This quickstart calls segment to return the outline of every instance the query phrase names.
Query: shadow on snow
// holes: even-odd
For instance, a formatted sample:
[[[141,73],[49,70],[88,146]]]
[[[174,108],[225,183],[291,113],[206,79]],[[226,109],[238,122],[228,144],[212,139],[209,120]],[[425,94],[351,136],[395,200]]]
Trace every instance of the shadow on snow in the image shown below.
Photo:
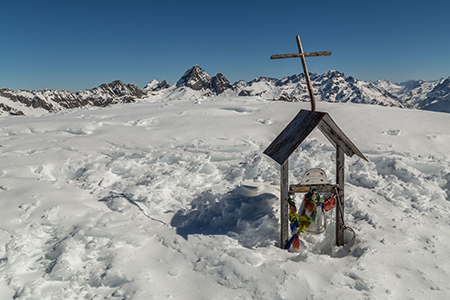
[[[227,235],[237,239],[242,246],[250,248],[261,246],[267,246],[275,243],[277,241],[279,224],[272,207],[278,202],[278,197],[270,193],[257,194],[252,187],[244,186],[240,186],[235,189],[223,195],[215,195],[210,190],[203,193],[191,202],[191,210],[178,210],[171,221],[171,226],[176,227],[177,233],[187,239],[189,235],[193,234],[212,235]]]

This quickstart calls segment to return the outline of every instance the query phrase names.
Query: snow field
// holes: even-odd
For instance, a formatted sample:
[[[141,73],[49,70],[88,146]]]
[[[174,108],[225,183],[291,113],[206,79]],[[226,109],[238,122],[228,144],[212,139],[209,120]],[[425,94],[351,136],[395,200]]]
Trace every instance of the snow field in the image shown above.
[[[308,103],[263,102],[258,98],[218,98],[206,101],[200,99],[130,104],[101,109],[76,109],[36,117],[0,118],[0,293],[8,299],[162,299],[357,299],[446,299],[450,266],[445,254],[449,251],[450,165],[446,152],[450,143],[450,135],[447,131],[450,115],[437,113],[360,105],[319,103],[319,110],[326,110],[370,161],[365,162],[355,157],[346,159],[346,222],[357,234],[355,245],[349,249],[352,233],[346,232],[346,247],[334,247],[334,211],[327,213],[328,223],[326,232],[319,236],[303,236],[301,251],[292,254],[278,248],[279,224],[279,166],[261,153],[301,108],[308,109]],[[328,141],[317,131],[312,134],[290,158],[290,183],[297,183],[308,169],[317,167],[326,170],[330,181],[334,182],[335,153]]]

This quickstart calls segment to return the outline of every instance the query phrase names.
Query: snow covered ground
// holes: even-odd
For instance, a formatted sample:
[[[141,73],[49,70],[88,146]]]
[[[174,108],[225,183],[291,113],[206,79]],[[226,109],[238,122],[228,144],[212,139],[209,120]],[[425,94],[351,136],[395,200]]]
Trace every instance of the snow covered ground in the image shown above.
[[[38,116],[0,117],[0,299],[361,299],[448,299],[450,271],[450,157],[450,114],[364,105],[318,103],[318,110],[327,112],[370,161],[366,162],[356,157],[346,159],[346,223],[356,231],[356,242],[348,253],[351,234],[346,237],[346,246],[339,248],[334,246],[334,210],[328,213],[328,228],[322,236],[302,236],[301,252],[289,253],[278,248],[279,226],[279,166],[262,152],[301,109],[309,109],[309,103],[269,102],[256,97],[236,98],[216,98],[209,100],[179,100],[135,103],[103,108],[76,109]],[[297,183],[308,168],[323,168],[334,183],[334,149],[319,131],[315,131],[290,158],[290,183]]]

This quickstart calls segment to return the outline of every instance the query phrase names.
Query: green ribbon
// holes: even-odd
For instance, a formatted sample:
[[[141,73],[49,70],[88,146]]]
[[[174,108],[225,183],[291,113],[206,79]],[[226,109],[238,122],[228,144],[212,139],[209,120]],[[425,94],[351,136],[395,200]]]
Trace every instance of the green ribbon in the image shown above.
[[[314,210],[311,214],[311,219],[316,225],[317,221],[317,208],[319,204],[324,202],[324,201],[323,197],[319,194],[317,194],[317,200],[313,199],[313,196],[310,192],[308,195],[309,199],[316,204],[316,208]]]

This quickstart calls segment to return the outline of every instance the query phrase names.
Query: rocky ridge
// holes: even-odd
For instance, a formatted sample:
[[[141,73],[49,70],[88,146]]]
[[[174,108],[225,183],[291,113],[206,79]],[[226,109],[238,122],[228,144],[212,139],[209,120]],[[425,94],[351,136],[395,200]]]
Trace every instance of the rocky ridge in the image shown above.
[[[142,89],[133,84],[125,84],[118,80],[108,84],[103,84],[96,88],[80,91],[75,93],[61,90],[26,91],[22,90],[13,91],[7,88],[0,89],[0,115],[22,115],[29,114],[36,110],[40,112],[53,112],[66,109],[90,106],[104,107],[113,104],[162,99],[170,100],[190,98],[206,98],[219,95],[224,97],[251,96],[257,96],[268,100],[291,101],[309,101],[309,97],[306,87],[304,74],[290,76],[280,79],[265,77],[260,77],[247,82],[242,80],[232,84],[221,72],[212,77],[196,65],[184,73],[176,84],[170,85],[165,79],[161,82],[153,80]],[[395,84],[385,80],[374,82],[358,80],[337,71],[333,70],[322,74],[310,74],[316,100],[331,102],[347,102],[432,110],[444,112],[450,112],[450,77],[433,82],[417,80],[399,84]]]

